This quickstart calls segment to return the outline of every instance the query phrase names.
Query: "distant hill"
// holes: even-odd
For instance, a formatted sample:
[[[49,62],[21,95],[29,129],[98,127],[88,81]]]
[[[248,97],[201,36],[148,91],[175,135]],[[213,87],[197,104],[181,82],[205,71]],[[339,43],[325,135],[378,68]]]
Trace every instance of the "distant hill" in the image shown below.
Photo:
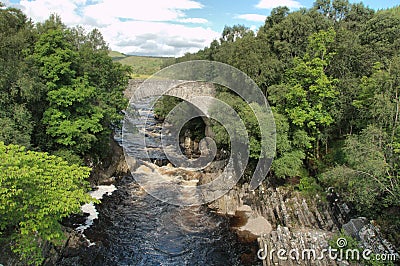
[[[126,55],[122,53],[115,51],[109,51],[109,56],[113,58],[114,60],[119,59],[126,57]]]
[[[173,58],[161,57],[139,56],[130,55],[126,55],[122,53],[114,51],[110,51],[109,56],[115,61],[119,62],[124,65],[128,65],[132,67],[133,71],[132,78],[137,79],[142,79],[147,78],[158,71],[164,66],[173,60]]]

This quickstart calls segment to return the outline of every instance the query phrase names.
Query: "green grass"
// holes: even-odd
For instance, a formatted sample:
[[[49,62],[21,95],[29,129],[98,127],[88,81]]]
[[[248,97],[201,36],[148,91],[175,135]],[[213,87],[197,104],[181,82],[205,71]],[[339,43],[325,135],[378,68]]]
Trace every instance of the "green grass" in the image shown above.
[[[152,75],[161,69],[168,61],[172,60],[172,58],[160,57],[139,56],[127,55],[114,51],[110,51],[109,55],[113,58],[114,61],[119,62],[124,65],[128,65],[132,67],[133,72],[131,76],[134,79],[145,79]]]

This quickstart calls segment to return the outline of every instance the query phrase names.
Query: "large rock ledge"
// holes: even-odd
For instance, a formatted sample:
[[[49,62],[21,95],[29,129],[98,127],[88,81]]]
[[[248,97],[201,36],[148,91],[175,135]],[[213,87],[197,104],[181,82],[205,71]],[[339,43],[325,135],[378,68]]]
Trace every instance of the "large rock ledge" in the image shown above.
[[[258,239],[257,237],[268,234],[272,231],[272,226],[269,221],[262,216],[257,214],[249,205],[242,205],[237,208],[234,215],[231,219],[231,225],[238,235],[242,242],[252,242]]]
[[[126,162],[123,150],[121,146],[114,140],[110,138],[109,151],[109,155],[105,159],[95,166],[94,166],[89,180],[92,186],[101,185],[106,185],[113,184],[117,178],[122,178],[122,177],[130,174],[129,168]]]
[[[269,188],[261,186],[255,191],[250,191],[247,183],[233,189],[226,194],[209,205],[213,209],[218,213],[230,216],[232,228],[236,231],[241,240],[246,242],[257,241],[261,249],[274,250],[284,249],[289,252],[294,249],[300,251],[314,249],[317,254],[321,254],[322,250],[328,248],[329,242],[338,232],[342,228],[354,236],[364,235],[364,239],[356,236],[362,245],[382,254],[398,254],[392,246],[382,239],[377,228],[372,225],[369,221],[363,220],[363,226],[356,230],[348,230],[353,224],[353,220],[348,224],[347,214],[345,210],[338,211],[333,209],[327,200],[317,195],[313,198],[306,198],[299,193],[287,187]],[[263,265],[349,265],[344,262],[333,260],[327,256],[320,260],[277,260],[276,253],[273,259],[267,258],[263,261]],[[372,243],[378,243],[375,247]],[[207,182],[205,179],[200,182]],[[370,235],[365,236],[369,231]]]

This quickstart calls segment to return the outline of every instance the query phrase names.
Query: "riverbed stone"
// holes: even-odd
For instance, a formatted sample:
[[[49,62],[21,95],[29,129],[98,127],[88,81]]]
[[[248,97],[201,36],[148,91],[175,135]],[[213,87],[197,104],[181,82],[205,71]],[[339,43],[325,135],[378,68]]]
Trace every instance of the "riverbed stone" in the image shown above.
[[[257,217],[248,219],[245,225],[238,228],[238,231],[248,231],[252,234],[256,236],[260,236],[264,234],[270,233],[272,231],[272,227],[268,220],[261,216],[257,216]]]
[[[138,167],[136,171],[136,173],[142,173],[149,174],[153,172],[153,171],[154,170],[149,167],[145,165],[142,165]]]

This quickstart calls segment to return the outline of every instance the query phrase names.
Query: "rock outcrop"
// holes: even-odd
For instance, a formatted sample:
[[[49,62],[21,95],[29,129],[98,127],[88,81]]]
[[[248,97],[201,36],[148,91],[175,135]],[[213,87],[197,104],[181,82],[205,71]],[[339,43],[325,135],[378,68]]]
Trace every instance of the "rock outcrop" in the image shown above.
[[[360,217],[358,218],[352,219],[342,227],[346,234],[351,236],[360,242],[363,248],[371,250],[375,254],[391,254],[396,258],[395,261],[400,261],[400,255],[393,245],[381,236],[380,229],[368,221],[365,217]]]
[[[339,229],[344,229],[347,234],[360,241],[362,248],[368,248],[376,254],[394,254],[399,261],[399,255],[395,248],[380,235],[379,229],[364,218],[351,219],[348,223],[343,224],[349,213],[348,208],[341,200],[333,199],[336,204],[332,204],[327,199],[317,195],[313,198],[305,197],[300,193],[287,187],[267,188],[260,186],[256,191],[250,191],[247,183],[234,189],[209,205],[219,213],[231,216],[233,229],[237,231],[238,235],[244,241],[250,241],[257,239],[260,248],[258,256],[264,256],[263,265],[349,265],[344,261],[336,260],[329,257],[326,253],[330,246],[328,242],[338,233]],[[286,259],[278,259],[277,252],[281,249],[294,254],[292,259],[286,252]],[[322,253],[326,252],[324,258],[318,258]],[[333,195],[328,192],[329,197]]]
[[[247,240],[255,239],[259,242],[260,249],[275,250],[284,249],[288,251],[293,250],[301,251],[313,248],[317,254],[323,249],[328,247],[328,242],[338,230],[338,229],[330,212],[328,202],[321,198],[309,199],[306,200],[299,192],[284,187],[272,188],[259,187],[256,191],[249,191],[247,183],[242,186],[237,187],[210,205],[211,208],[215,209],[220,213],[232,216],[234,221],[238,220],[243,223],[241,226],[233,228],[238,232],[239,237],[243,237]],[[309,260],[278,260],[276,257],[263,259],[263,265],[311,265]],[[336,262],[326,258],[318,261],[310,261],[315,265],[336,265]],[[251,219],[243,219],[243,208],[246,209],[247,214]]]
[[[114,183],[116,178],[121,178],[129,174],[129,168],[125,160],[124,153],[122,147],[118,145],[116,141],[110,139],[109,150],[109,155],[97,165],[93,168],[91,176],[90,181],[92,185],[108,185]]]

